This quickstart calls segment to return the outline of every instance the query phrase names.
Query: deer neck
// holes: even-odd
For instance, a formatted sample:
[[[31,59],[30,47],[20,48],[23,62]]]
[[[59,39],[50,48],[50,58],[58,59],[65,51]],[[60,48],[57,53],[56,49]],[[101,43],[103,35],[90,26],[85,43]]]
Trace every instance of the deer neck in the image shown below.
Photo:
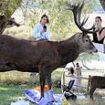
[[[70,39],[63,41],[59,42],[58,48],[58,52],[61,58],[61,64],[64,65],[70,62],[73,62],[79,55],[79,50],[78,43],[77,43],[73,40],[71,39]]]

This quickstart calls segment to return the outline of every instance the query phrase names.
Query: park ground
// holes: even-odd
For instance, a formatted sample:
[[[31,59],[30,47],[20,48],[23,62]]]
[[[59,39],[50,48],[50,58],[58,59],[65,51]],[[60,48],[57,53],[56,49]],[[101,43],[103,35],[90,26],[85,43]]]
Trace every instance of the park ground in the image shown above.
[[[9,83],[8,80],[6,84],[6,82],[4,83],[0,83],[0,105],[10,105],[11,102],[15,102],[17,100],[21,98],[26,100],[26,98],[24,94],[24,90],[27,89],[31,89],[38,85],[39,84],[38,79],[36,76],[35,78],[37,78],[34,82],[34,84],[29,82],[28,84],[28,82],[24,84],[20,84],[18,80],[17,84],[15,80],[15,84],[13,83]],[[105,105],[105,101],[104,96],[102,93],[101,89],[100,92],[101,90],[100,94],[99,91],[97,94],[97,90],[94,96],[95,97],[94,101],[90,100],[88,95],[86,98],[81,98],[74,102],[74,101],[69,100],[68,102],[64,99],[62,103],[62,105]],[[60,93],[62,93],[61,89],[56,87],[56,80],[59,80],[60,79],[62,74],[62,70],[57,70],[52,74],[53,76],[52,75],[53,83],[53,89],[55,94]],[[30,105],[34,105],[36,104],[30,103]]]

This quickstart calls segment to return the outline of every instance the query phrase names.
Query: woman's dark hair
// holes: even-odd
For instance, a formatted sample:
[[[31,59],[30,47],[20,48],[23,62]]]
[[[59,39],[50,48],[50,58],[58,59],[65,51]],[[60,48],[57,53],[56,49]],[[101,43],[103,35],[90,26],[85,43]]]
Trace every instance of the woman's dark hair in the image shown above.
[[[45,16],[47,19],[47,23],[49,23],[49,19],[47,15],[45,14],[43,15],[42,16],[40,21],[41,23],[41,21]]]
[[[94,19],[100,19],[98,20],[102,21],[102,18],[99,16],[98,16]]]
[[[71,74],[74,74],[74,70],[72,66],[70,69]]]

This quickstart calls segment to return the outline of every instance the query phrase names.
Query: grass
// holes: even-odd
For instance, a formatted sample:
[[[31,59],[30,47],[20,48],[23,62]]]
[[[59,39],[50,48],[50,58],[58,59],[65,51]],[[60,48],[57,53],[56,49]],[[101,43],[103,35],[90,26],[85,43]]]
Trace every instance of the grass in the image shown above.
[[[69,100],[68,105],[105,105],[105,100],[103,99],[99,99],[91,100],[87,98],[88,99],[83,99],[73,102],[74,101],[70,101]],[[66,103],[66,105],[67,105],[67,104]]]
[[[27,78],[27,80],[30,79],[29,82],[25,83],[27,84],[21,84],[23,83],[24,83],[24,79],[22,77],[26,78],[24,75],[23,77],[24,73],[21,75],[19,74],[16,71],[17,74],[18,75],[14,77],[14,72],[13,75],[10,71],[9,80],[8,81],[4,80],[2,80],[6,82],[4,83],[0,83],[0,105],[10,105],[10,103],[15,101],[20,98],[26,99],[25,95],[24,94],[24,90],[27,89],[32,89],[37,85],[39,85],[39,77],[37,74],[32,80],[31,82],[31,80],[28,76],[30,75],[28,73]],[[68,104],[66,100],[65,99],[62,103],[62,105],[105,105],[105,101],[104,98],[100,98],[102,97],[96,94],[94,94],[95,100],[93,101],[89,99],[89,97],[84,98],[86,99],[78,99],[78,100],[74,102],[70,100],[69,102],[68,100]],[[61,77],[62,72],[61,70],[57,70],[52,73],[53,87],[54,93],[61,93],[61,90],[58,88],[56,88],[56,80],[59,80]],[[4,77],[6,75],[5,79],[9,79],[7,77],[7,74],[4,75],[4,73],[0,75],[2,78],[2,76]],[[14,84],[12,83],[15,83],[11,80],[14,79],[16,83]],[[18,80],[18,79],[22,79],[21,80],[21,83],[19,83],[20,80]],[[31,103],[30,103],[30,105],[36,105]],[[101,94],[103,93],[99,94],[103,96],[105,96]],[[19,77],[19,76],[20,75],[20,77],[20,78],[18,78],[17,77]],[[2,79],[1,77],[0,81]],[[11,82],[12,84],[9,83]],[[32,83],[33,82],[35,83]]]
[[[15,85],[11,84],[11,85],[4,84],[0,84],[0,105],[10,105],[11,102],[16,100],[21,96],[23,95],[24,89],[30,88],[28,86],[24,85]]]
[[[27,89],[32,89],[37,85],[39,85],[39,77],[37,74],[35,77],[31,78],[30,79],[29,74],[23,73],[19,73],[16,71],[12,73],[11,71],[9,75],[9,71],[8,73],[0,73],[0,78],[1,76],[0,81],[1,79],[2,83],[0,83],[0,105],[10,105],[10,103],[15,101],[19,99],[20,98],[25,98],[24,94],[24,90]],[[61,93],[61,89],[56,88],[56,80],[57,80],[61,78],[61,74],[62,72],[58,70],[56,71],[54,71],[52,75],[53,83],[53,87],[54,93]],[[28,76],[26,78],[24,75],[24,74]],[[26,84],[21,84],[24,83],[25,80]],[[29,104],[32,105],[36,105],[34,104]],[[27,79],[27,83],[26,81],[25,79]],[[25,78],[22,78],[23,77]]]
[[[10,103],[15,101],[19,99],[19,98],[23,98],[24,99],[25,98],[24,94],[24,90],[27,89],[31,89],[35,87],[33,85],[33,87],[29,85],[24,84],[26,85],[19,85],[9,84],[11,85],[4,84],[0,84],[0,105],[10,105]],[[61,90],[57,88],[54,87],[54,89],[53,87],[54,93],[61,93]]]

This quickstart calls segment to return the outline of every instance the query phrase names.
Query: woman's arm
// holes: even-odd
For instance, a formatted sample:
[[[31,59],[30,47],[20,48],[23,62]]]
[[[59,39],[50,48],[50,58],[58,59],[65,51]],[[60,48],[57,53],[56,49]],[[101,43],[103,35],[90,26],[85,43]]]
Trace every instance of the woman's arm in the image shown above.
[[[103,29],[100,35],[99,32],[97,32],[97,36],[99,41],[103,39],[105,36],[105,29]]]
[[[41,29],[42,28],[38,25],[37,25],[34,27],[33,36],[36,40],[40,40],[42,36]]]

